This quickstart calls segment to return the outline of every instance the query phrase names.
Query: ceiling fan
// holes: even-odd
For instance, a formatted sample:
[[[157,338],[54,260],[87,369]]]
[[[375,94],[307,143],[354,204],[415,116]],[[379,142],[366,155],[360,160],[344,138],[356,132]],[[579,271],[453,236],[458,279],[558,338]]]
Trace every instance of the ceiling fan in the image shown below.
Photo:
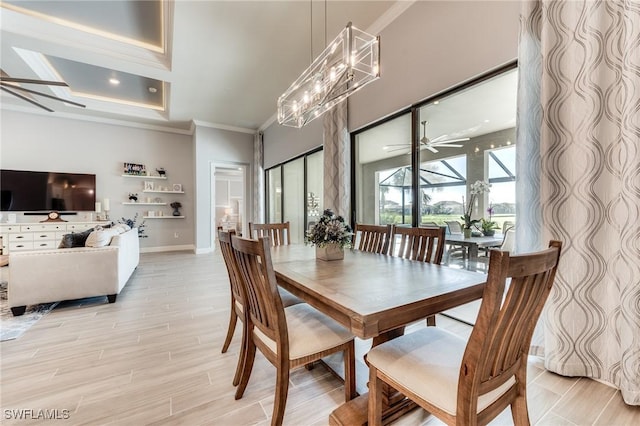
[[[463,145],[453,143],[458,142],[467,141],[471,138],[466,138],[446,139],[447,135],[442,135],[431,140],[426,136],[426,129],[427,121],[422,121],[421,123],[423,127],[423,136],[420,141],[420,149],[427,149],[435,154],[439,151],[435,147],[446,147],[459,148]],[[382,148],[390,152],[410,148],[412,144],[396,144],[392,145],[387,145]]]
[[[4,72],[0,76],[0,89],[3,91],[30,103],[50,112],[54,112],[53,110],[29,97],[16,92],[18,91],[40,96],[70,104],[80,107],[85,108],[85,105],[62,98],[61,98],[20,86],[19,84],[31,84],[51,86],[63,86],[68,87],[67,83],[59,81],[52,81],[31,79],[15,78],[7,76]]]

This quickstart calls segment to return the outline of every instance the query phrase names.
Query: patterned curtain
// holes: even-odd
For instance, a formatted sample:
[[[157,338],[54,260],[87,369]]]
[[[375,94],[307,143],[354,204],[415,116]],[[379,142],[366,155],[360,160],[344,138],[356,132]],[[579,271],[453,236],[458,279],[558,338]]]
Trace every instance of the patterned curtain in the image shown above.
[[[252,221],[258,223],[264,223],[265,198],[264,187],[264,171],[263,154],[264,150],[263,141],[263,132],[259,132],[254,135],[254,150],[253,186],[253,217]]]
[[[325,209],[332,209],[336,214],[341,215],[348,221],[350,216],[350,144],[348,128],[347,102],[343,101],[324,114],[324,139],[323,144],[324,156],[324,192],[323,205]]]
[[[523,4],[519,58],[518,153],[517,163],[519,179],[516,184],[519,197],[517,246],[520,252],[540,249],[552,238],[563,240],[563,252],[554,287],[543,314],[545,367],[562,375],[591,377],[605,381],[619,388],[626,404],[640,405],[640,57],[640,1],[572,1],[538,0]]]

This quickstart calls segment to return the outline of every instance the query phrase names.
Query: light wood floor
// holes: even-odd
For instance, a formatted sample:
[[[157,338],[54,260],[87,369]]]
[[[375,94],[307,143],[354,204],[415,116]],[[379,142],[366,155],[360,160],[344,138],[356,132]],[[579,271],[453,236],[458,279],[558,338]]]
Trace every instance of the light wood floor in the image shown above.
[[[142,254],[141,264],[115,304],[106,304],[106,298],[90,300],[82,306],[62,306],[54,310],[17,340],[1,343],[1,412],[3,424],[31,424],[35,421],[13,421],[9,410],[68,410],[69,418],[63,424],[122,424],[126,425],[165,424],[267,425],[272,410],[275,369],[259,354],[245,397],[235,402],[232,381],[239,345],[239,326],[229,353],[220,353],[228,319],[229,292],[226,271],[219,255],[195,255],[187,253]],[[533,425],[640,425],[640,408],[624,406],[619,392],[595,381],[562,377],[543,371],[540,360],[531,358],[529,374],[529,407]],[[299,369],[292,374],[285,420],[287,425],[326,425],[330,412],[343,402],[342,383],[321,364],[312,370]],[[396,423],[403,425],[433,425],[441,423],[427,413],[417,410]],[[462,334],[469,333],[470,327],[438,315],[438,324]],[[367,379],[364,364],[359,363],[359,390],[363,390]],[[507,410],[493,424],[511,424],[510,414]],[[358,351],[361,356],[366,350],[366,342],[359,342]]]

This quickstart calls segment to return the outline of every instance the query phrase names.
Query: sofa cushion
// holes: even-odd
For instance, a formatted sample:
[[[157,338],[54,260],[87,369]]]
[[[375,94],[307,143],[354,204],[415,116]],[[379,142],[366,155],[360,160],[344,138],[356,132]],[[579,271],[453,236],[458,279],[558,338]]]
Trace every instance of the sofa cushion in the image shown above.
[[[101,247],[108,246],[111,242],[111,240],[114,236],[119,234],[118,231],[111,228],[107,229],[96,229],[92,232],[91,232],[86,240],[85,247]]]
[[[63,235],[63,236],[58,248],[64,248],[85,247],[86,241],[90,234],[90,233],[94,231],[94,227],[85,231],[78,233],[72,233]]]
[[[124,224],[116,224],[111,227],[115,230],[119,233],[117,234],[121,234],[130,230],[131,229],[128,225]]]

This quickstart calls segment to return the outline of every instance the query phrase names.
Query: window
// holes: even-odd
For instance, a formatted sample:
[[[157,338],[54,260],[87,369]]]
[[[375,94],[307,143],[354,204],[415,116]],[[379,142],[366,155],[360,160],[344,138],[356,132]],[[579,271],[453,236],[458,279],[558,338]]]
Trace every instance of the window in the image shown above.
[[[504,71],[490,75],[414,106],[352,135],[355,196],[353,220],[360,223],[418,225],[425,222],[435,222],[443,225],[447,220],[460,220],[463,208],[463,199],[468,199],[469,185],[478,180],[490,180],[492,191],[479,200],[472,214],[473,218],[488,217],[488,209],[492,206],[492,219],[500,224],[506,220],[515,221],[515,136],[517,69],[512,64]]]
[[[266,222],[271,223],[290,222],[291,243],[304,243],[305,230],[314,223],[322,212],[323,192],[323,150],[318,150],[266,170],[267,202]]]

